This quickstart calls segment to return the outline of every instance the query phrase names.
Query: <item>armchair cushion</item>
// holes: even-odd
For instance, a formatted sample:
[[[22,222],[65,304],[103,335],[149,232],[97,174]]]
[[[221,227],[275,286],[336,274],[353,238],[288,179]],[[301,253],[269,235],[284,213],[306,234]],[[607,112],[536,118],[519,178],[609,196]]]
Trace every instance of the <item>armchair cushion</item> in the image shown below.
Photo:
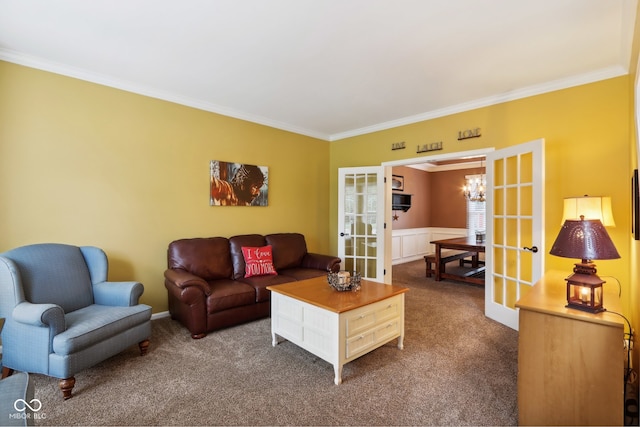
[[[25,299],[33,304],[50,303],[58,305],[67,313],[89,305],[93,303],[91,284],[91,279],[87,265],[79,247],[66,245],[52,244],[41,244],[16,248],[4,254],[15,263],[20,274]]]
[[[53,341],[53,351],[59,355],[68,355],[82,350],[116,335],[121,334],[134,327],[147,321],[149,317],[148,305],[138,305],[131,307],[113,307],[98,305],[92,305],[67,314],[66,319],[67,327],[65,331],[54,336]]]

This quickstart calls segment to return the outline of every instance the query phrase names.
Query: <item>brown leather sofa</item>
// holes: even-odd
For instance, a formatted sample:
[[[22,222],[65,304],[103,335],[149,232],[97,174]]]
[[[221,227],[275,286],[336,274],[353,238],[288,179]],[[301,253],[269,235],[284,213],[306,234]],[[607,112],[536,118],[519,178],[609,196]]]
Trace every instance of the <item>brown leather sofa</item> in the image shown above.
[[[194,339],[203,338],[208,332],[264,317],[270,316],[270,292],[267,286],[312,278],[340,269],[340,257],[308,253],[304,236],[297,233],[279,233],[266,235],[251,234],[235,236],[230,238],[220,237],[182,239],[171,242],[168,248],[168,268],[164,274],[171,317],[186,326]],[[260,247],[272,245],[273,262],[277,275],[264,275],[245,278],[245,261],[241,247]]]

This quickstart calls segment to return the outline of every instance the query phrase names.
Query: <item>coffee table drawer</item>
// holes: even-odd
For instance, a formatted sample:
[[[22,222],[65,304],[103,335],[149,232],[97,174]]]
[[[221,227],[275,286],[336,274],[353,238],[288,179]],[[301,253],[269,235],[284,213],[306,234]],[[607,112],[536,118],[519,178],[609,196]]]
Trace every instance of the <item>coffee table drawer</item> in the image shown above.
[[[346,337],[349,338],[362,333],[369,329],[390,319],[396,318],[401,315],[401,297],[397,296],[353,311],[348,314],[346,320]]]
[[[345,357],[348,359],[352,357],[360,355],[378,347],[378,344],[398,336],[400,333],[399,319],[394,319],[385,323],[356,336],[347,339]]]

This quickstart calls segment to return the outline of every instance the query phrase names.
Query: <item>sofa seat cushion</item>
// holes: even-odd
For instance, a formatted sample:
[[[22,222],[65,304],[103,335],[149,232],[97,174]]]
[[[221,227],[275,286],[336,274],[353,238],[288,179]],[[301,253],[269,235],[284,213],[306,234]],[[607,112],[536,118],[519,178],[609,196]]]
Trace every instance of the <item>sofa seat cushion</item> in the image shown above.
[[[53,351],[58,355],[68,355],[80,351],[141,324],[151,320],[151,306],[140,304],[133,306],[106,306],[93,304],[65,315],[66,330],[53,338]]]
[[[279,274],[284,277],[291,278],[295,280],[303,280],[321,276],[327,276],[328,272],[323,270],[304,268],[288,268],[290,269],[281,270]]]
[[[276,285],[295,281],[294,277],[276,275],[278,276],[256,276],[248,278],[243,278],[241,282],[248,284],[255,290],[256,296],[254,303],[258,303],[268,301],[270,300],[270,291],[266,289],[267,286]]]
[[[229,280],[216,280],[209,283],[212,290],[211,294],[207,296],[207,311],[209,314],[241,306],[255,304],[256,292],[254,288],[248,284],[237,281]]]

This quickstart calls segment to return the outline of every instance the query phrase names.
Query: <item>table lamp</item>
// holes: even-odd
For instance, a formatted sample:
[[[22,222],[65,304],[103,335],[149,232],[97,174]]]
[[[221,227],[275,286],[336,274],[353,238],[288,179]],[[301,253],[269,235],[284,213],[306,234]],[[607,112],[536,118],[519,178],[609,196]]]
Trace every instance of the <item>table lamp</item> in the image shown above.
[[[567,283],[567,307],[594,313],[605,311],[603,304],[603,292],[602,285],[606,282],[597,277],[595,265],[592,261],[597,260],[617,259],[621,257],[615,247],[602,222],[598,219],[585,219],[583,214],[579,220],[566,219],[551,249],[550,254],[562,257],[582,259],[580,263],[576,263],[572,275],[565,279]]]

